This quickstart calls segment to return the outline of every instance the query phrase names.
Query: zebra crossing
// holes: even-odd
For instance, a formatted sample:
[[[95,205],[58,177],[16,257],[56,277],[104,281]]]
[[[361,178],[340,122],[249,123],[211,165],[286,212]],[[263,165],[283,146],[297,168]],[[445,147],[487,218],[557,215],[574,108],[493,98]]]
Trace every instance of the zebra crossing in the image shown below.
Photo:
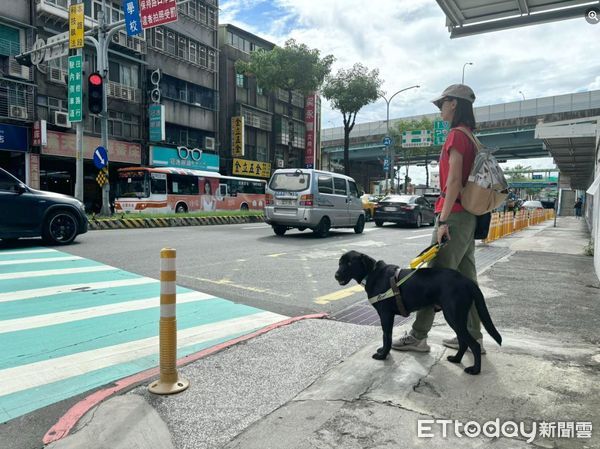
[[[158,365],[158,339],[160,284],[158,280],[141,276],[90,260],[48,248],[33,248],[21,250],[0,250],[0,375],[0,424],[46,406]],[[182,357],[238,337],[283,320],[287,317],[177,286],[178,358]]]

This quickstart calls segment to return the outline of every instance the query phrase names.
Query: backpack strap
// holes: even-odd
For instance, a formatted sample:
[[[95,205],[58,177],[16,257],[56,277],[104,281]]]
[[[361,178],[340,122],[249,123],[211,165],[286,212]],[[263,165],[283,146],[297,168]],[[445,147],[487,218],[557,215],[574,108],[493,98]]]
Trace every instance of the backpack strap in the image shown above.
[[[460,130],[463,134],[467,135],[474,145],[477,152],[483,147],[483,145],[473,134],[470,130],[464,127],[456,127],[452,129]]]

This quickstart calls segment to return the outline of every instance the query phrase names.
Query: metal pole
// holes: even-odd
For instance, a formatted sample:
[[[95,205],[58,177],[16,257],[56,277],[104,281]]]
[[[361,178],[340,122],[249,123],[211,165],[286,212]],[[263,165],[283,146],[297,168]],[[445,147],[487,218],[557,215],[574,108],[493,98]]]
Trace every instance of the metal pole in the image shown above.
[[[557,195],[555,199],[555,207],[554,226],[552,227],[556,227],[557,218],[559,206],[560,192],[561,192],[560,185],[560,172],[558,173],[557,186]]]
[[[100,51],[97,55],[97,70],[103,78],[103,95],[101,119],[101,145],[106,149],[110,159],[110,151],[108,145],[108,121],[107,100],[108,66],[108,45],[109,41],[106,39],[105,16],[105,0],[103,0],[102,7],[98,18],[99,22],[98,39]],[[111,215],[109,200],[110,185],[107,178],[107,182],[102,188],[102,203],[101,214],[106,216]],[[107,171],[110,165],[107,162],[106,169]]]
[[[386,158],[388,162],[388,170],[385,171],[385,193],[387,194],[389,193],[388,176],[390,168],[391,161],[390,158],[390,146],[392,145],[388,145],[386,149],[387,149],[386,154]],[[386,102],[387,107],[386,120],[386,137],[389,137],[389,106],[390,104],[388,100],[384,98]]]
[[[84,201],[84,169],[83,146],[84,128],[83,121],[78,121],[76,124],[76,174],[75,193],[75,197],[82,202]],[[76,54],[81,57],[82,54],[82,49],[77,49]],[[83,78],[82,80],[82,87],[83,85]]]

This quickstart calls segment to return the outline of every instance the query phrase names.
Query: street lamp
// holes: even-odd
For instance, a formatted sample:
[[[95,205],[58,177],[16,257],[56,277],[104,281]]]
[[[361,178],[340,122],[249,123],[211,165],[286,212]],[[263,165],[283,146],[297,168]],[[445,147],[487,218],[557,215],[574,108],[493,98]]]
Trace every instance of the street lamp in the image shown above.
[[[523,92],[521,91],[518,92],[522,95],[524,102],[525,100],[525,96]]]
[[[461,84],[464,84],[464,79],[465,67],[468,65],[473,65],[473,62],[468,62],[463,65],[462,74],[462,80]]]
[[[410,89],[416,88],[420,88],[419,84],[408,87],[395,92],[388,100],[384,95],[380,94],[378,95],[386,101],[387,110],[386,115],[386,137],[389,137],[389,111],[390,103],[395,96],[400,93]],[[385,177],[386,193],[389,193],[388,180],[388,176],[389,174],[390,184],[392,181],[392,168],[393,166],[391,158],[391,145],[387,145],[387,149],[388,169],[385,173]]]

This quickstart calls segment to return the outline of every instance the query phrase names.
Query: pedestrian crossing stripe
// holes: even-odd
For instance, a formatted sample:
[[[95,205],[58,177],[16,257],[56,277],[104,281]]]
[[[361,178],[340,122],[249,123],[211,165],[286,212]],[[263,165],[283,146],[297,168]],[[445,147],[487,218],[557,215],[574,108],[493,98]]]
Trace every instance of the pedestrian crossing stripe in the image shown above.
[[[40,408],[158,365],[158,338],[160,285],[158,281],[54,250],[42,248],[30,248],[26,250],[0,251],[0,345],[3,349],[0,353],[0,422],[5,422]],[[279,315],[177,286],[178,354],[179,358],[250,333],[287,318]]]

